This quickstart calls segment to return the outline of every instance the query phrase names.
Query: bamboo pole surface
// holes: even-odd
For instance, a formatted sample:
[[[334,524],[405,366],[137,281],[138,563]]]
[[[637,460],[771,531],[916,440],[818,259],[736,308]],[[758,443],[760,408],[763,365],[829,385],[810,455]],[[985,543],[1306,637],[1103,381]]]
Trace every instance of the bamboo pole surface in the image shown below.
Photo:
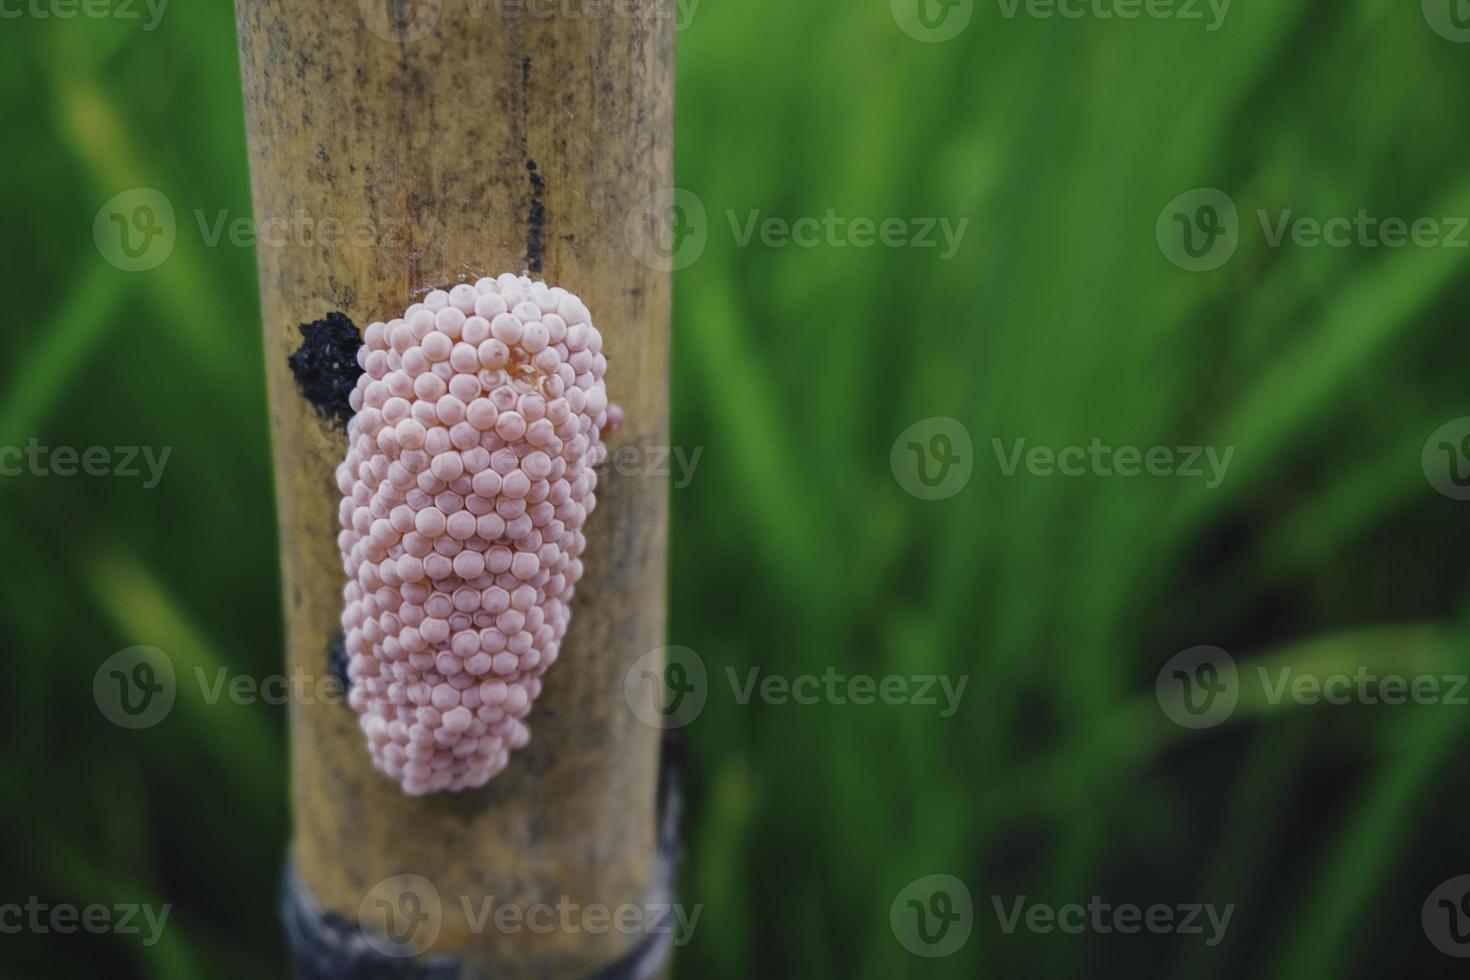
[[[284,581],[288,665],[308,676],[320,676],[338,631],[344,579],[336,544],[338,500],[332,473],[345,452],[345,435],[300,395],[286,361],[302,341],[297,327],[340,310],[357,325],[392,318],[428,290],[503,272],[527,273],[580,294],[605,338],[609,396],[624,407],[626,422],[608,446],[667,444],[668,275],[638,256],[654,254],[655,223],[628,219],[671,182],[673,23],[662,7],[563,2],[537,8],[503,0],[238,0],[237,9],[255,217],[262,230],[259,263]],[[638,721],[623,697],[623,675],[635,658],[663,645],[666,489],[662,479],[603,470],[569,634],[529,719],[533,742],[481,791],[410,798],[372,768],[354,712],[344,704],[294,703],[291,710],[295,873],[324,912],[355,922],[373,888],[394,875],[422,875],[436,888],[443,915],[430,955],[453,957],[467,976],[584,978],[630,950],[639,939],[616,930],[503,931],[472,921],[485,896],[501,904],[643,905],[659,885],[655,797],[660,733]]]

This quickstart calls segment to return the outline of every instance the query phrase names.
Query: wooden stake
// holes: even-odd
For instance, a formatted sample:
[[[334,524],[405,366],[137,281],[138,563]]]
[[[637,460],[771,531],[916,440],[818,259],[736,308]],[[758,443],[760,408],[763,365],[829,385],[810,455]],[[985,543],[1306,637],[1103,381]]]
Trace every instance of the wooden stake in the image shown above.
[[[339,626],[344,578],[336,545],[338,496],[332,473],[345,452],[345,435],[301,397],[286,363],[301,341],[297,326],[340,310],[358,326],[391,318],[430,289],[503,272],[526,272],[581,295],[606,339],[609,395],[625,408],[626,422],[609,445],[666,446],[669,277],[638,258],[653,254],[654,224],[628,219],[671,182],[673,24],[671,2],[526,4],[513,0],[236,0],[253,186],[283,565],[289,668],[320,677]],[[619,931],[502,929],[473,922],[491,895],[496,905],[644,905],[661,886],[655,799],[660,734],[637,719],[623,697],[624,673],[637,657],[663,644],[666,505],[664,480],[604,470],[569,635],[529,720],[533,741],[483,790],[413,799],[372,768],[355,715],[344,703],[294,703],[291,713],[295,876],[301,900],[328,920],[358,924],[361,905],[380,881],[403,873],[425,876],[442,899],[442,923],[428,956],[451,959],[463,977],[585,978],[636,949],[642,938]],[[320,961],[302,974],[350,975]]]

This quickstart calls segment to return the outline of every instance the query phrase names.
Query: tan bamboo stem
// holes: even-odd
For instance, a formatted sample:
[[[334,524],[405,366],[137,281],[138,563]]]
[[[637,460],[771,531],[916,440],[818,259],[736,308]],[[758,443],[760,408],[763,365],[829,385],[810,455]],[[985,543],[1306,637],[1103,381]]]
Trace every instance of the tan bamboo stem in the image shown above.
[[[484,275],[525,271],[581,295],[606,339],[609,395],[625,408],[626,422],[609,446],[666,444],[669,277],[639,260],[641,225],[627,220],[645,198],[671,183],[673,22],[661,9],[558,4],[550,17],[501,0],[423,0],[398,7],[396,25],[386,0],[236,0],[259,256],[290,669],[318,676],[339,626],[343,574],[335,542],[338,496],[332,477],[346,438],[299,395],[286,361],[301,341],[297,326],[340,310],[359,326],[395,315],[427,290]],[[408,872],[430,878],[443,900],[443,924],[431,953],[453,956],[470,976],[584,978],[629,950],[639,938],[618,932],[474,930],[463,912],[486,895],[505,903],[643,904],[657,878],[655,799],[659,738],[624,702],[623,676],[633,659],[663,644],[666,509],[664,481],[604,471],[568,638],[531,716],[532,744],[483,790],[411,799],[371,767],[353,711],[342,704],[298,703],[291,710],[295,869],[322,908],[356,922],[363,898],[383,879]],[[409,40],[425,22],[413,17],[438,17],[427,36]]]

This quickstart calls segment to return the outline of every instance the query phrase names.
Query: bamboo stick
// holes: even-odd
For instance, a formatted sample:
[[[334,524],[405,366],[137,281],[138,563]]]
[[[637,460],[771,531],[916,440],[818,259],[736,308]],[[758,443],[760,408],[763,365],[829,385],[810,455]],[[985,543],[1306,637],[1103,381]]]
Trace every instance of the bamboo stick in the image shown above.
[[[338,633],[343,575],[335,542],[338,494],[331,474],[345,451],[345,433],[301,397],[286,360],[302,341],[297,326],[342,311],[359,327],[394,316],[429,289],[507,271],[528,273],[581,295],[606,340],[609,395],[624,407],[626,422],[608,446],[667,444],[668,276],[645,261],[657,229],[627,217],[671,181],[673,24],[664,7],[560,2],[549,16],[510,0],[236,0],[256,222],[262,229],[259,263],[285,594],[289,668],[319,676]],[[623,699],[623,673],[637,657],[663,644],[666,501],[663,480],[604,471],[568,637],[530,718],[533,742],[481,791],[410,798],[372,767],[353,711],[343,704],[296,703],[291,710],[295,915],[356,924],[364,901],[385,878],[412,873],[431,880],[442,902],[442,923],[424,962],[437,958],[465,977],[585,978],[635,949],[641,938],[621,931],[476,929],[470,914],[492,895],[496,904],[644,905],[662,884],[655,809],[660,733],[638,721]],[[298,949],[301,975],[350,975],[322,960],[322,952]]]

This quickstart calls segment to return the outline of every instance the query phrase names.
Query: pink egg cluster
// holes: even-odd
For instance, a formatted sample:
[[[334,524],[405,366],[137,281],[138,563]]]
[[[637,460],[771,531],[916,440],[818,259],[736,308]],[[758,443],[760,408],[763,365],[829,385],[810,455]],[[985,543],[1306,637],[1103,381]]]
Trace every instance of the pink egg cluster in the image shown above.
[[[600,435],[610,420],[601,337],[578,297],[540,282],[507,274],[430,293],[398,319],[368,326],[357,358],[364,371],[352,396],[348,454],[336,473],[342,499],[340,547],[348,579],[342,620],[349,658],[350,703],[357,712],[376,766],[413,794],[480,786],[506,766],[509,754],[530,740],[524,719],[541,689],[541,676],[556,660],[570,617],[569,603],[583,570],[584,523],[595,506],[596,466],[607,457]]]

